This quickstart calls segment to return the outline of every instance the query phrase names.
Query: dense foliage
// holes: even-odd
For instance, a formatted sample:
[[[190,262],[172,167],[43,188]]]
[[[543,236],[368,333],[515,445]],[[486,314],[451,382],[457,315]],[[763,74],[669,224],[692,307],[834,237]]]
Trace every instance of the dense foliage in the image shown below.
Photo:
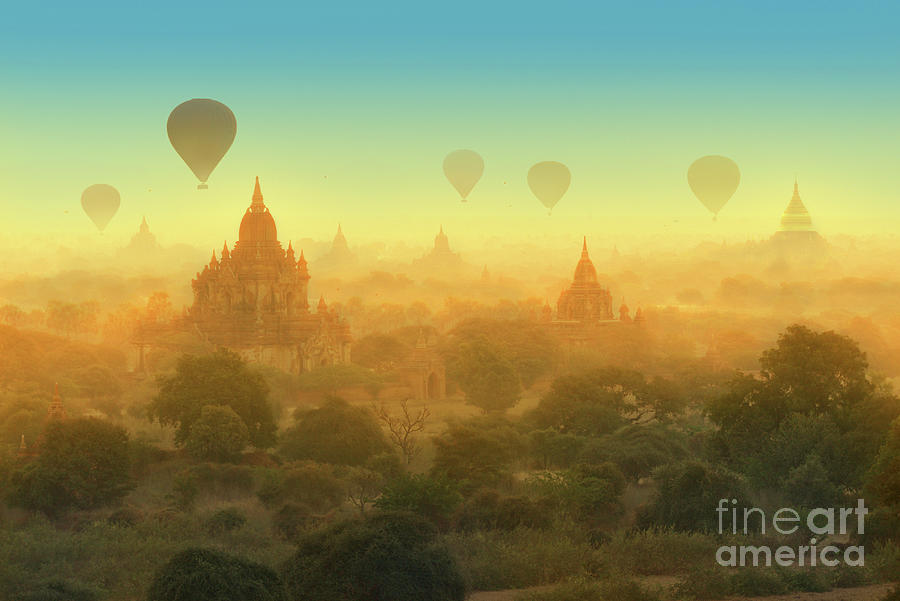
[[[299,541],[297,553],[285,564],[283,572],[289,598],[328,601],[462,601],[466,595],[462,576],[452,556],[438,541],[436,528],[423,518],[404,513],[382,513],[363,520],[342,522],[324,530],[312,533]]]
[[[268,400],[268,386],[260,373],[251,369],[239,355],[226,349],[221,349],[212,354],[199,356],[184,355],[179,359],[174,375],[159,378],[159,392],[150,405],[150,414],[162,424],[176,426],[175,441],[181,445],[186,444],[194,424],[201,416],[205,406],[228,406],[237,414],[247,427],[251,444],[259,448],[267,448],[274,445],[276,428],[274,412]]]

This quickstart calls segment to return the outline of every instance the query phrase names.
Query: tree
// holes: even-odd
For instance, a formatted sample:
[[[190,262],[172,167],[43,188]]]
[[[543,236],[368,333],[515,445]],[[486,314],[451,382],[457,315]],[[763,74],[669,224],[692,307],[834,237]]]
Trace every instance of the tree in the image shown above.
[[[283,433],[279,450],[282,455],[289,459],[306,459],[326,463],[361,466],[371,457],[390,450],[390,446],[374,415],[366,409],[351,406],[345,401],[336,397],[330,397],[321,407],[298,415],[296,424]]]
[[[562,376],[556,379],[531,415],[532,420],[541,428],[552,428],[558,431],[588,436],[597,436],[609,433],[628,423],[637,424],[653,421],[664,421],[682,410],[685,404],[684,396],[672,382],[660,377],[649,379],[639,372],[612,367],[589,370],[581,373]]]
[[[261,449],[274,446],[276,427],[274,412],[268,400],[268,388],[261,374],[251,369],[239,355],[227,349],[220,349],[214,353],[202,356],[183,355],[178,361],[175,374],[171,376],[158,378],[159,392],[150,405],[148,413],[162,424],[176,426],[175,443],[181,446],[185,444],[195,421],[199,419],[205,406],[228,406],[237,414],[247,427],[251,444]]]
[[[423,431],[430,413],[428,407],[423,405],[419,411],[411,413],[408,406],[408,399],[400,402],[401,412],[399,416],[389,414],[383,404],[374,408],[375,413],[384,426],[388,428],[390,439],[400,450],[408,466],[413,458],[420,450],[416,434]]]
[[[129,476],[130,462],[128,436],[124,428],[95,418],[82,418],[51,423],[47,427],[36,459],[26,464],[12,475],[12,502],[53,516],[70,508],[88,509],[110,504],[124,496],[133,487]]]
[[[760,359],[762,379],[780,393],[788,411],[804,413],[835,413],[848,410],[873,393],[874,387],[867,377],[868,361],[856,342],[849,338],[831,331],[815,332],[805,326],[791,325],[781,334],[775,348],[764,351]]]
[[[200,417],[191,425],[189,435],[185,443],[187,449],[196,459],[222,462],[230,462],[239,458],[243,450],[250,443],[249,432],[246,425],[237,414],[228,406],[207,405],[202,408]]]
[[[804,473],[810,478],[820,463],[831,484],[838,488],[857,489],[886,436],[889,423],[900,414],[900,402],[889,389],[868,375],[866,357],[853,340],[832,332],[817,332],[795,324],[780,335],[777,346],[762,353],[760,377],[742,374],[735,376],[724,393],[707,404],[707,414],[718,427],[711,440],[711,450],[732,467],[745,473],[756,485],[769,488],[784,488],[788,473],[811,461]]]
[[[381,513],[364,520],[346,521],[307,535],[300,540],[296,554],[286,562],[282,571],[289,598],[323,601],[461,601],[465,598],[465,587],[461,573],[449,551],[439,543],[435,527],[423,518],[408,513]]]
[[[740,516],[747,503],[747,490],[743,477],[722,467],[695,460],[686,460],[660,467],[654,473],[657,489],[648,505],[644,506],[638,516],[638,524],[644,527],[670,527],[677,530],[715,532],[719,526],[719,515],[716,511],[721,499],[737,499],[740,503],[736,506],[729,504],[728,509],[735,508]],[[730,529],[731,524],[725,519],[723,529]]]
[[[459,505],[462,498],[456,487],[445,478],[428,476],[424,474],[406,474],[390,482],[384,489],[381,496],[375,501],[375,507],[385,511],[409,511],[424,517],[442,529],[449,525],[452,514]]]
[[[459,484],[462,490],[471,491],[481,487],[495,486],[511,475],[512,465],[527,451],[527,442],[509,421],[499,417],[486,416],[451,423],[443,433],[433,438],[436,453],[431,472],[435,476],[446,478]]]
[[[867,475],[866,481],[867,489],[872,495],[875,502],[884,506],[900,507],[900,417],[892,422],[890,432]]]
[[[460,345],[457,357],[450,367],[453,375],[466,395],[466,402],[480,408],[484,412],[501,412],[515,405],[518,401],[521,390],[519,377],[513,364],[502,348],[482,337]]]
[[[268,567],[222,552],[209,549],[192,548],[180,552],[156,572],[147,596],[147,601],[218,601],[225,599],[232,601],[284,601],[282,584],[277,574]]]
[[[366,506],[373,502],[381,492],[384,484],[384,477],[376,471],[361,467],[351,466],[344,475],[344,479],[347,493],[347,499],[364,515]]]
[[[541,324],[531,319],[491,319],[480,318],[467,320],[454,327],[445,350],[452,373],[454,364],[459,358],[464,346],[485,338],[495,344],[501,354],[510,361],[522,385],[526,388],[530,388],[538,378],[550,372],[553,367],[558,348],[558,343]],[[511,307],[515,313],[521,313],[517,308]]]

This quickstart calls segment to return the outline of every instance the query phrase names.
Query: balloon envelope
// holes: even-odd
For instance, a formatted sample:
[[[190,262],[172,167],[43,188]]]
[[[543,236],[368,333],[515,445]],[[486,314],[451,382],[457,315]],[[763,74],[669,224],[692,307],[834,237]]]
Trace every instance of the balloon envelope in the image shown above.
[[[712,155],[699,158],[688,169],[687,176],[690,187],[697,198],[716,216],[736,191],[740,181],[740,171],[736,163],[729,158],[717,155]]]
[[[571,174],[568,168],[562,163],[551,161],[545,161],[534,165],[528,170],[527,181],[532,192],[548,209],[552,209],[558,202],[568,189],[571,181]]]
[[[205,189],[207,181],[211,173],[226,153],[232,144],[236,134],[236,120],[234,114],[226,105],[212,99],[191,99],[179,105],[170,113],[167,123],[168,137],[173,147],[201,182],[198,188]]]
[[[481,156],[473,150],[460,149],[450,153],[444,158],[443,169],[446,177],[458,192],[464,202],[483,174],[484,162]]]
[[[95,224],[99,231],[103,231],[117,211],[120,205],[120,196],[118,191],[112,186],[105,184],[95,184],[85,189],[82,194],[81,201],[83,209],[88,216]]]

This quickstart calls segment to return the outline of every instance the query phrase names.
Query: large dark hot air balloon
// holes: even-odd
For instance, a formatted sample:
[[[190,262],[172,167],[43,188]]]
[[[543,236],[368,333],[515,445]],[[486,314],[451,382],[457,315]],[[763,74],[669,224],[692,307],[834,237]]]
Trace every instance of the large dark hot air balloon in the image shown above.
[[[88,216],[94,223],[100,232],[102,232],[116,213],[120,205],[120,196],[118,191],[112,186],[105,184],[95,184],[85,189],[82,194],[81,201],[83,209]]]
[[[170,113],[167,123],[168,136],[173,147],[200,181],[197,189],[206,189],[209,176],[231,146],[236,134],[236,120],[234,114],[226,105],[212,99],[191,99],[179,105]]]

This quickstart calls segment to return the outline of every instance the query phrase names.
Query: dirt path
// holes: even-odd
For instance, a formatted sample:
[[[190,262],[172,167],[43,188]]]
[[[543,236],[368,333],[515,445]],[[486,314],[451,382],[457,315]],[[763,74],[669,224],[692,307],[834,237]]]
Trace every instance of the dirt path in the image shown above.
[[[894,585],[888,584],[879,584],[860,587],[837,589],[828,592],[818,593],[806,593],[800,592],[781,595],[758,597],[729,597],[726,601],[880,601]],[[474,592],[468,597],[468,601],[513,601],[520,595],[527,592],[534,592],[553,589],[553,585],[520,589],[493,591],[482,591]]]

